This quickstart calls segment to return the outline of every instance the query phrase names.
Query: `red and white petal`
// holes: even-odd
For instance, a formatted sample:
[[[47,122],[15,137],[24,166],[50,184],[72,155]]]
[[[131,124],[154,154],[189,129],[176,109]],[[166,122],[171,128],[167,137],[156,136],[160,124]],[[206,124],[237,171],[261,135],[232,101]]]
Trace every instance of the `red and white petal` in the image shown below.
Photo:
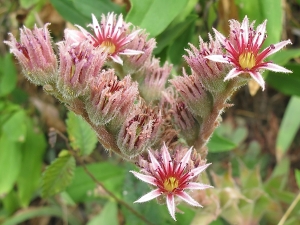
[[[249,33],[249,20],[247,16],[245,16],[243,20],[241,25],[241,29],[243,30],[242,34],[243,40],[243,44],[247,44],[248,43]]]
[[[249,73],[254,80],[262,87],[262,90],[266,89],[265,88],[265,82],[262,76],[259,72],[253,72],[249,71]]]
[[[139,173],[135,171],[128,171],[130,172],[136,177],[141,180],[152,185],[156,186],[157,184],[155,182],[155,178],[151,176]]]
[[[156,189],[152,191],[143,196],[134,202],[135,203],[141,203],[149,201],[155,198],[156,198],[161,195],[161,191],[158,189]]]
[[[139,29],[134,31],[125,38],[128,39],[128,42],[132,41],[138,34],[141,30],[142,29]]]
[[[160,167],[161,167],[161,166],[150,150],[148,152],[152,165],[152,168],[155,170]]]
[[[198,183],[194,182],[190,182],[186,187],[186,189],[197,190],[203,190],[209,188],[214,188],[213,186],[205,184]]]
[[[261,66],[258,68],[270,70],[276,72],[291,73],[292,73],[292,71],[285,68],[276,64],[272,63],[266,63],[266,65],[265,66]]]
[[[190,173],[191,174],[190,179],[196,176],[197,176],[202,172],[210,165],[212,164],[210,163],[204,165],[203,166],[197,167],[191,170]]]
[[[172,160],[167,147],[165,144],[165,142],[162,147],[162,159],[166,169],[167,169],[167,171],[173,170],[172,165],[172,163],[169,163],[173,161]]]
[[[289,40],[285,40],[287,41],[283,41],[273,45],[272,49],[266,54],[264,58],[266,58],[271,55],[282,49],[284,47],[289,44],[291,44],[293,43]]]
[[[143,51],[128,49],[126,49],[118,53],[121,55],[135,55],[144,54],[144,52]]]
[[[235,69],[237,68],[233,68],[226,76],[224,79],[224,81],[231,79],[245,72],[246,71]]]
[[[99,25],[98,21],[94,15],[95,14],[92,14],[93,28],[96,36],[99,38],[103,39],[103,36],[100,25]]]
[[[172,194],[168,194],[166,197],[166,201],[168,210],[172,218],[176,221],[175,214],[175,204],[174,195]]]
[[[112,35],[112,38],[117,37],[115,38],[119,38],[119,37],[121,33],[121,29],[123,22],[123,17],[121,13],[118,18],[118,20],[115,26],[114,31]]]
[[[223,55],[207,55],[209,56],[205,56],[204,58],[217,62],[226,63],[231,63],[229,62],[227,57]]]
[[[184,165],[185,167],[186,163],[187,165],[190,159],[191,153],[193,149],[193,147],[191,147],[186,153],[182,159],[181,158],[181,163],[183,167]]]
[[[225,36],[218,31],[216,29],[212,28],[215,34],[216,38],[220,41],[222,45],[225,45],[225,40],[226,40]]]
[[[253,42],[256,43],[256,46],[260,47],[262,44],[265,38],[266,26],[266,24],[267,20],[264,21],[264,22],[257,27],[255,36],[254,37]]]
[[[177,193],[176,196],[177,196],[189,204],[193,206],[200,207],[204,207],[201,205],[196,201],[189,195],[186,193],[182,191],[182,192]]]
[[[115,62],[121,65],[123,65],[123,60],[117,55],[111,55],[110,58]]]

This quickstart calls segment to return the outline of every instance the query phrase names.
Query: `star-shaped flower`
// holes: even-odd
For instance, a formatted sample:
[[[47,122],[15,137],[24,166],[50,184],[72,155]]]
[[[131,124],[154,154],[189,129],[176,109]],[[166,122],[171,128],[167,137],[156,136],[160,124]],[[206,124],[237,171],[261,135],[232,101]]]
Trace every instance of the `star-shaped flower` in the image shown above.
[[[192,148],[189,149],[180,161],[171,158],[170,154],[167,147],[164,144],[161,150],[161,157],[155,157],[153,153],[149,150],[149,155],[151,162],[148,169],[141,169],[143,173],[139,173],[134,171],[130,171],[138,178],[143,181],[149,184],[158,187],[140,198],[134,203],[140,203],[148,201],[163,195],[166,199],[167,208],[172,218],[176,221],[175,214],[176,205],[175,202],[175,197],[178,197],[193,206],[202,207],[198,202],[193,199],[190,195],[185,192],[186,189],[197,190],[201,190],[213,187],[209,185],[193,182],[197,176],[207,168],[210,164],[199,166],[189,170],[188,165],[191,159]]]
[[[249,20],[246,15],[241,24],[235,20],[230,20],[230,33],[228,38],[226,38],[219,32],[215,28],[214,30],[216,37],[224,47],[226,51],[224,55],[211,55],[204,57],[213,61],[232,64],[235,67],[226,75],[225,80],[231,79],[241,74],[249,74],[262,88],[264,91],[265,85],[264,79],[261,74],[261,70],[266,69],[271,71],[288,73],[293,72],[275,64],[264,60],[269,56],[280,50],[288,44],[292,44],[290,40],[283,41],[276,44],[271,45],[260,52],[263,43],[266,38],[266,20],[254,30],[254,21],[249,25]]]
[[[75,42],[80,42],[86,39],[90,40],[94,47],[98,47],[99,46],[105,49],[112,60],[117,63],[123,64],[123,60],[121,59],[119,55],[137,55],[145,53],[139,50],[129,49],[126,48],[126,45],[132,41],[137,36],[141,29],[137,29],[131,32],[129,28],[131,24],[124,22],[122,14],[118,16],[118,20],[114,14],[115,13],[108,13],[107,16],[102,15],[101,23],[99,24],[95,16],[92,14],[93,23],[87,26],[93,27],[94,35],[93,35],[80,26],[76,25],[80,30],[81,32],[74,30],[66,30],[66,36],[71,36]]]

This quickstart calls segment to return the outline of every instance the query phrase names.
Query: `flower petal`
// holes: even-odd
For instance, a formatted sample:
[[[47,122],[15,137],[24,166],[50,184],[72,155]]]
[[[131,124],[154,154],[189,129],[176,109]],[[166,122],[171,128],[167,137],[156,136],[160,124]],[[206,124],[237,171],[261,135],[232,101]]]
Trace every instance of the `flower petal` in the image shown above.
[[[224,79],[224,81],[231,79],[245,72],[241,70],[237,70],[236,68],[233,68],[226,76]]]
[[[168,194],[166,198],[167,207],[170,214],[172,218],[176,221],[175,214],[175,203],[174,196],[172,194]]]
[[[200,207],[204,207],[201,205],[196,201],[189,195],[186,193],[182,191],[182,192],[177,193],[176,196],[180,197],[180,198],[189,204],[193,206]]]
[[[185,166],[187,163],[188,165],[188,163],[190,159],[191,153],[193,149],[193,147],[191,147],[186,153],[182,159],[181,160],[182,165]]]
[[[187,185],[186,189],[197,190],[203,190],[209,188],[214,188],[213,186],[205,184],[193,182],[191,182]]]
[[[140,203],[149,201],[161,195],[161,191],[160,193],[159,189],[154,189],[156,190],[153,190],[150,192],[146,194],[134,202],[135,203]]]
[[[139,173],[135,171],[128,171],[130,172],[136,177],[141,180],[152,185],[156,186],[157,184],[155,182],[155,178],[151,176]]]
[[[276,64],[272,63],[267,63],[267,65],[265,66],[261,66],[258,68],[270,70],[276,72],[291,73],[292,73],[292,71],[285,68]]]
[[[282,49],[284,47],[289,44],[291,44],[293,43],[289,40],[285,40],[287,41],[283,41],[276,44],[272,45],[271,50],[263,57],[266,58],[271,55]]]
[[[262,87],[262,90],[266,89],[265,88],[265,82],[262,76],[259,72],[255,72],[249,71],[249,73],[254,80]]]
[[[126,49],[122,51],[118,54],[125,55],[135,55],[144,54],[144,52],[143,51],[128,49]]]
[[[204,166],[197,167],[191,170],[190,173],[191,174],[190,179],[198,175],[202,172],[210,165],[212,164],[211,163],[207,164],[203,165]]]
[[[121,65],[123,65],[123,60],[117,55],[111,55],[110,58],[115,62]]]
[[[216,38],[220,41],[222,45],[225,45],[225,40],[226,40],[225,36],[218,31],[214,28],[212,28],[215,34]]]
[[[161,167],[159,163],[152,153],[151,152],[150,150],[148,151],[150,159],[152,164],[152,168],[155,170],[160,167]]]
[[[204,58],[217,62],[226,63],[231,63],[227,60],[229,59],[225,56],[224,58],[224,55],[207,55],[209,56],[205,56]]]

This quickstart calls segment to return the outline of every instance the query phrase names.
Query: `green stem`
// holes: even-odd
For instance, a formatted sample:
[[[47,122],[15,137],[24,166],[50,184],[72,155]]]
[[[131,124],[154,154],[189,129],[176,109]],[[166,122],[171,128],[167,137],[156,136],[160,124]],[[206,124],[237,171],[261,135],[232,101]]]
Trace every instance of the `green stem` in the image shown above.
[[[283,216],[278,224],[279,225],[283,225],[292,211],[296,205],[300,200],[300,191],[297,196],[287,210]]]

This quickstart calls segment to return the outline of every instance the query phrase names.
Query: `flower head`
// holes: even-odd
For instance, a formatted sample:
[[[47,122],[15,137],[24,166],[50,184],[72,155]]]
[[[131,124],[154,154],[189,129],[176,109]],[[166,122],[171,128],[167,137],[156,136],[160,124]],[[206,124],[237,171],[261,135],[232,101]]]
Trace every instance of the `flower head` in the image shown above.
[[[266,38],[266,20],[255,29],[254,28],[254,21],[249,25],[249,20],[246,16],[241,24],[235,20],[230,20],[230,33],[229,38],[225,38],[221,33],[214,29],[216,37],[221,43],[224,47],[226,51],[224,55],[210,55],[205,58],[218,62],[228,63],[233,65],[234,67],[227,75],[224,80],[228,80],[237,76],[241,74],[246,73],[250,75],[262,88],[264,91],[265,83],[261,74],[259,70],[265,69],[270,70],[276,72],[282,72],[287,73],[291,71],[271,62],[264,61],[267,57],[273,54],[278,51],[284,47],[288,44],[292,44],[290,40],[283,41],[276,44],[271,45],[260,52],[263,43]]]
[[[150,162],[147,168],[142,169],[143,174],[134,171],[130,171],[139,179],[149,184],[158,187],[134,202],[139,203],[148,201],[163,195],[166,199],[167,208],[172,218],[176,221],[175,214],[176,205],[175,202],[175,197],[178,197],[193,206],[202,207],[198,202],[193,199],[190,195],[185,192],[185,189],[198,190],[202,190],[213,186],[194,182],[199,174],[205,170],[210,164],[207,164],[200,166],[198,161],[194,164],[191,157],[192,151],[192,147],[183,155],[181,154],[184,149],[180,149],[175,157],[171,158],[170,154],[166,146],[161,147],[161,152],[156,158],[150,150],[149,152]]]
[[[88,25],[94,29],[94,35],[91,34],[82,27],[77,25],[81,32],[76,31],[68,30],[70,36],[73,36],[74,42],[80,42],[87,38],[95,47],[100,46],[106,50],[112,60],[117,63],[123,64],[123,60],[121,59],[119,55],[136,55],[143,54],[143,51],[128,49],[127,50],[126,45],[132,41],[138,34],[141,30],[140,29],[130,32],[129,29],[130,23],[125,23],[121,14],[118,18],[113,13],[108,13],[108,16],[102,15],[101,24],[99,24],[97,19],[92,13],[93,24]]]

